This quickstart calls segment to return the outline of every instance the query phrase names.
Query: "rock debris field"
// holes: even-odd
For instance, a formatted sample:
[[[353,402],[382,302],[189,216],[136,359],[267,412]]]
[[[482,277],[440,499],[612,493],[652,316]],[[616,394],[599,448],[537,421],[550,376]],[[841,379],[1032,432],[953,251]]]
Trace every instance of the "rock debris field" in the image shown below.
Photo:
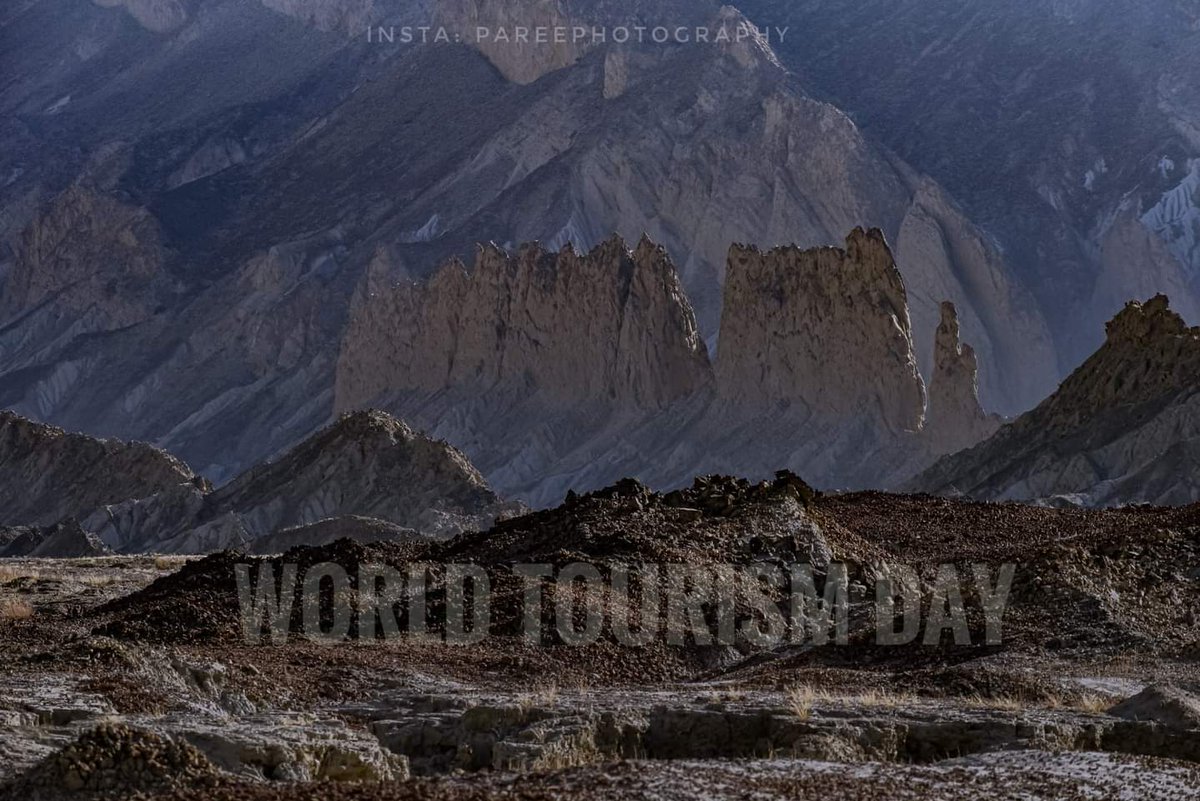
[[[391,799],[558,798],[1174,799],[1200,798],[1200,513],[1195,509],[1060,510],[874,493],[822,495],[788,472],[767,483],[709,476],[678,492],[656,493],[632,480],[451,539],[359,542],[345,539],[269,557],[223,551],[203,557],[104,556],[82,559],[11,559],[0,562],[0,799]],[[592,643],[571,646],[554,633],[559,587],[544,588],[541,643],[522,636],[524,586],[512,574],[514,564],[613,566],[803,564],[821,579],[842,565],[849,585],[846,642],[655,641],[631,647],[605,629]],[[359,620],[345,642],[321,643],[302,636],[298,611],[285,622],[289,637],[250,642],[244,635],[234,567],[241,563],[258,573],[333,563],[343,568],[357,600],[362,565],[382,565],[404,574],[415,565],[475,564],[491,579],[491,614],[487,636],[465,645],[445,641],[438,623],[448,598],[431,583],[428,635],[363,636]],[[879,644],[872,615],[874,577],[896,563],[911,566],[928,605],[940,566],[1015,566],[999,642],[987,643],[970,581],[964,584],[970,642]],[[614,594],[600,599],[605,622],[624,608]]]

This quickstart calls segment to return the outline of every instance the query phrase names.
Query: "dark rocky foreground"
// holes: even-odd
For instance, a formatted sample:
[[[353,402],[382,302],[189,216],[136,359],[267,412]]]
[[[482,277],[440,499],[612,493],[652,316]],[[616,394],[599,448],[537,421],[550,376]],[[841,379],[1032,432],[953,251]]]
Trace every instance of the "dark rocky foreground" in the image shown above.
[[[108,556],[77,560],[10,560],[0,565],[0,633],[8,656],[0,671],[0,780],[13,798],[350,799],[713,797],[915,799],[977,798],[1200,798],[1200,627],[1200,531],[1196,509],[1058,510],[879,494],[821,496],[792,475],[764,484],[710,477],[681,492],[659,494],[631,481],[449,541],[337,542],[267,558],[224,552],[197,559]],[[575,561],[598,565],[805,563],[820,577],[842,563],[849,572],[851,610],[847,645],[658,643],[624,646],[607,630],[592,644],[569,647],[553,634],[537,645],[520,636],[522,586],[511,577],[512,564],[566,565]],[[331,645],[303,639],[295,615],[287,642],[249,643],[242,637],[233,565],[335,564],[345,567],[355,596],[359,566],[474,563],[492,577],[491,636],[469,646],[445,643],[437,622],[445,595],[429,594],[432,638],[358,639]],[[971,644],[876,645],[866,584],[888,564],[913,565],[927,603],[938,565],[1017,565],[1000,643],[987,645],[968,584],[964,584]],[[554,593],[547,587],[542,621],[551,632]],[[607,617],[621,610],[611,596],[604,596]]]

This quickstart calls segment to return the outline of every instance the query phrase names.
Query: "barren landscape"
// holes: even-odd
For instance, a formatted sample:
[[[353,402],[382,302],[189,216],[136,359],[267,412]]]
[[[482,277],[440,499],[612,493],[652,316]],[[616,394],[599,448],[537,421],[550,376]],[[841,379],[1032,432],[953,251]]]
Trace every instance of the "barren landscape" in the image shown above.
[[[989,794],[1002,798],[1185,798],[1200,795],[1200,627],[1200,512],[1193,508],[1066,511],[881,494],[819,495],[787,475],[762,485],[712,478],[665,496],[630,482],[445,542],[417,544],[339,542],[265,559],[277,563],[358,565],[474,562],[496,575],[491,635],[476,644],[450,644],[437,637],[314,643],[295,634],[284,643],[248,644],[242,633],[232,565],[264,559],[225,552],[201,558],[130,556],[4,561],[0,587],[6,660],[0,685],[5,785],[12,797],[286,799],[488,798],[745,797],[959,798]],[[592,644],[529,643],[517,631],[518,599],[504,590],[504,570],[515,563],[745,563],[799,559],[818,570],[836,562],[851,566],[851,625],[847,644],[622,646],[607,633]],[[975,617],[971,644],[877,646],[862,583],[889,561],[913,564],[925,577],[934,564],[1017,564],[1000,645],[986,645]]]
[[[1200,0],[491,0],[8,0],[0,5],[0,801],[362,801],[470,799],[1200,801]]]

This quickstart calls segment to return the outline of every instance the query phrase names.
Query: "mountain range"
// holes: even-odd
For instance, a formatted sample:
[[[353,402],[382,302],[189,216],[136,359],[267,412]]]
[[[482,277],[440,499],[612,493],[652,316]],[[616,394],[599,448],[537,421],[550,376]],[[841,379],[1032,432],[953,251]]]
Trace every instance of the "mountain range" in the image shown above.
[[[353,411],[378,405],[462,449],[500,494],[540,506],[631,474],[665,485],[708,470],[757,475],[790,466],[821,487],[891,486],[993,433],[999,420],[1035,407],[1094,346],[1102,322],[1129,300],[1167,291],[1184,318],[1194,318],[1197,126],[1195,5],[1181,0],[1036,2],[1028,13],[993,4],[778,2],[649,4],[632,0],[254,0],[23,0],[0,14],[0,408],[78,431],[156,444],[221,486]],[[654,24],[667,21],[694,27],[777,31],[720,42],[506,46],[470,38],[480,26]],[[451,40],[410,45],[365,35],[371,28],[442,25]]]

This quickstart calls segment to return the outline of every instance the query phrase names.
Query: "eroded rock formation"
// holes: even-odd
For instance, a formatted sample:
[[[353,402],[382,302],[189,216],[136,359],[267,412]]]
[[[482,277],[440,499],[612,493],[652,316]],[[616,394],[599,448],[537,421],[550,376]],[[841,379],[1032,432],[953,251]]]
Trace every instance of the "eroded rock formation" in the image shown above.
[[[982,441],[995,432],[1001,423],[997,417],[985,413],[980,404],[978,393],[978,363],[972,346],[960,342],[959,320],[955,306],[948,301],[941,304],[941,321],[936,331],[933,374],[930,381],[926,425],[933,451],[938,454],[953,453]]]
[[[1200,499],[1200,481],[1196,480],[1200,459],[1200,329],[1187,327],[1181,317],[1169,309],[1167,297],[1160,295],[1144,303],[1132,302],[1108,324],[1106,341],[1097,352],[1067,378],[1051,397],[973,450],[948,457],[914,480],[913,488],[991,499],[1028,499],[1089,504],[1142,501],[1166,504],[1188,503]]]
[[[440,0],[435,7],[435,19],[481,52],[508,80],[522,84],[532,83],[547,73],[573,64],[585,50],[585,44],[568,35],[559,42],[553,33],[555,28],[570,30],[574,23],[563,0]],[[544,41],[536,41],[535,32],[540,29],[544,32]],[[518,29],[524,30],[527,38],[523,41],[517,38]],[[479,28],[489,31],[485,37],[476,35]]]
[[[849,235],[845,247],[804,250],[789,246],[762,253],[756,248],[737,245],[731,248],[727,270],[717,370],[718,389],[723,398],[754,414],[796,403],[814,417],[826,420],[865,417],[877,419],[891,431],[915,431],[921,426],[925,402],[924,388],[915,360],[904,282],[881,231],[856,229]]]
[[[68,517],[80,517],[101,505],[152,494],[193,478],[191,470],[179,460],[149,445],[94,438],[34,422],[8,412],[0,411],[0,524],[12,526],[23,525],[48,526]]]
[[[150,212],[80,186],[72,186],[55,198],[24,232],[14,265],[0,296],[0,321],[10,321],[26,313],[36,321],[46,318],[45,323],[32,327],[42,336],[40,344],[54,346],[44,332],[52,323],[65,328],[64,323],[50,320],[44,312],[49,308],[81,332],[110,331],[142,321],[153,312],[153,292],[161,277],[162,248],[158,226]]]
[[[665,487],[713,470],[765,475],[786,467],[814,476],[825,486],[872,486],[907,478],[943,449],[974,443],[986,423],[974,394],[974,368],[950,363],[970,358],[948,342],[943,367],[947,372],[939,431],[925,427],[925,392],[914,354],[904,282],[881,231],[855,229],[842,248],[731,248],[717,368],[711,369],[675,270],[663,249],[644,238],[632,252],[614,237],[584,256],[567,246],[557,256],[530,244],[511,256],[494,246],[480,248],[471,270],[452,260],[424,284],[407,278],[381,249],[358,290],[339,359],[336,403],[341,411],[375,404],[463,446],[500,491],[539,506],[560,500],[568,489],[589,489],[631,474]]]
[[[186,483],[154,496],[101,508],[84,521],[84,527],[99,534],[113,549],[124,552],[149,551],[192,553],[249,545],[279,529],[305,525],[348,515],[370,517],[440,538],[487,527],[498,517],[517,513],[524,507],[501,501],[460,451],[416,432],[400,421],[378,411],[349,414],[272,462],[255,467],[214,492]]]
[[[511,256],[495,246],[480,247],[471,271],[455,260],[445,265],[425,283],[404,282],[390,287],[371,277],[357,297],[357,309],[341,349],[336,386],[337,410],[358,409],[396,391],[432,392],[457,387],[484,392],[513,389],[566,405],[599,399],[618,406],[655,409],[698,390],[710,380],[709,363],[688,302],[666,252],[644,238],[632,252],[615,236],[583,256],[569,246],[556,255],[530,244]]]

